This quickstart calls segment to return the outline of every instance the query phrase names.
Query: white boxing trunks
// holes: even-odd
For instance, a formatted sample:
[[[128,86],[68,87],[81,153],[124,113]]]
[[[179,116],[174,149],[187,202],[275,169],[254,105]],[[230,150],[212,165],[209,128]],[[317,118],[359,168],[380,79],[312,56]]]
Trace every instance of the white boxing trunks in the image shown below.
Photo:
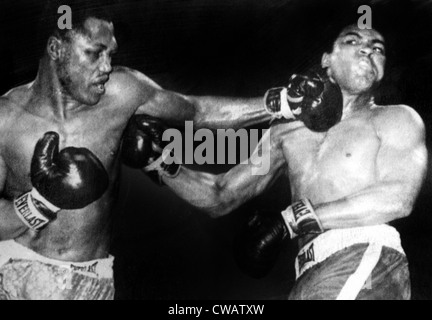
[[[358,299],[410,299],[410,285],[408,263],[401,242],[399,234],[394,228],[387,225],[377,225],[364,227],[330,230],[318,236],[302,248],[297,256],[295,263],[297,281],[290,294],[290,299],[296,300],[309,299],[349,300]]]
[[[0,242],[0,300],[112,300],[114,297],[113,265],[114,257],[110,256],[108,258],[76,263],[77,262],[66,262],[47,258],[19,244],[13,240]]]

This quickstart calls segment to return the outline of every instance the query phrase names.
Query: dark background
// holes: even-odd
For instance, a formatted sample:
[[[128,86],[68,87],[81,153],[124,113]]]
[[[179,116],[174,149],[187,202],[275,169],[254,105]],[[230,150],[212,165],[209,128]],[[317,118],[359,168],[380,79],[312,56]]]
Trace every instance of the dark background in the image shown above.
[[[401,103],[408,104],[418,111],[426,123],[429,151],[431,146],[432,40],[432,2],[424,0],[378,0],[374,1],[318,0],[165,0],[126,1],[103,1],[102,7],[112,9],[120,50],[113,63],[137,69],[149,76],[165,88],[192,95],[219,95],[241,97],[262,96],[270,86],[284,85],[292,72],[300,72],[319,61],[327,44],[343,26],[356,22],[360,15],[356,11],[360,5],[369,4],[373,11],[373,27],[381,31],[388,41],[388,56],[387,75],[377,95],[377,102],[382,104]],[[265,278],[257,280],[242,274],[233,259],[232,242],[240,222],[247,213],[258,208],[280,210],[290,204],[288,182],[282,180],[264,194],[222,219],[212,220],[179,199],[168,188],[155,185],[139,171],[123,168],[120,199],[114,224],[112,250],[116,257],[115,273],[118,299],[141,299],[156,300],[179,299],[269,299],[280,298],[287,294],[293,281],[294,246],[288,242],[272,272]],[[44,1],[13,0],[0,2],[0,94],[13,87],[33,80],[37,72],[38,54],[42,44],[35,34],[35,26],[39,24]],[[409,218],[396,223],[410,262],[414,299],[432,299],[432,220],[430,214],[432,181],[429,173],[413,213]],[[203,170],[220,171],[228,169],[221,166],[205,166]]]

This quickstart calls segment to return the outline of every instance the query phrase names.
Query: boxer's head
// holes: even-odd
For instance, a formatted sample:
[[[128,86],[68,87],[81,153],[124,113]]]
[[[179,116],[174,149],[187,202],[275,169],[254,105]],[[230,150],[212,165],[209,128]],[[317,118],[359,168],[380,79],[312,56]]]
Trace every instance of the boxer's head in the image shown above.
[[[45,51],[45,56],[51,61],[51,65],[60,82],[61,90],[70,98],[86,105],[94,105],[98,103],[105,91],[105,84],[108,80],[112,70],[111,61],[111,57],[117,49],[117,43],[114,34],[114,28],[112,22],[96,10],[75,10],[72,7],[72,29],[66,29],[62,30],[55,27],[50,34],[47,41]]]
[[[344,90],[352,94],[358,94],[370,91],[383,79],[386,59],[386,51],[384,38],[380,33],[373,29],[367,29],[363,30],[358,28],[357,25],[352,25],[343,29],[333,44],[332,51],[324,54],[322,58],[322,67],[328,67],[330,75],[340,86]]]

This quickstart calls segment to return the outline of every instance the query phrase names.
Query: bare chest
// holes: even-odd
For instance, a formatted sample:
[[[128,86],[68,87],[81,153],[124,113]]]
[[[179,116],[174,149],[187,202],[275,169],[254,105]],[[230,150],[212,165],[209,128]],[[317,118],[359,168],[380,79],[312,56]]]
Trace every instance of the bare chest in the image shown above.
[[[60,141],[59,150],[71,146],[89,149],[100,159],[109,173],[112,172],[119,149],[122,132],[126,124],[127,120],[117,116],[108,110],[101,112],[98,110],[87,110],[60,122],[47,120],[25,112],[15,119],[3,136],[2,141],[2,156],[7,167],[7,175],[6,186],[13,190],[18,189],[26,189],[30,187],[30,165],[36,143],[46,132],[51,131],[57,132],[60,137]]]
[[[380,146],[380,141],[373,125],[368,121],[359,119],[342,122],[325,133],[315,133],[305,130],[299,130],[295,132],[293,137],[287,137],[284,147],[284,153],[288,163],[290,180],[295,192],[302,193],[310,193],[323,195],[327,193],[340,196],[345,192],[350,192],[368,184],[376,178],[376,159]]]

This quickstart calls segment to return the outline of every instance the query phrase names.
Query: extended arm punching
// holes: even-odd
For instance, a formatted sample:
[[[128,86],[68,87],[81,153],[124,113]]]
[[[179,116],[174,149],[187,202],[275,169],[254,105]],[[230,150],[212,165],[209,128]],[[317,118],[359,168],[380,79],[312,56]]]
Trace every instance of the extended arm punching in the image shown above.
[[[198,208],[215,217],[221,216],[230,212],[245,202],[263,192],[268,185],[275,181],[282,172],[283,167],[286,163],[279,140],[272,132],[272,127],[264,135],[251,158],[256,157],[257,153],[261,153],[261,158],[270,160],[265,166],[269,171],[263,174],[249,158],[246,164],[240,164],[225,173],[218,175],[188,169],[173,163],[168,165],[164,162],[162,136],[164,126],[160,121],[148,116],[141,115],[133,118],[126,131],[123,139],[122,152],[123,163],[135,168],[141,168],[149,174],[156,172],[163,182],[182,198]]]
[[[164,91],[150,81],[154,96],[145,104],[146,108],[140,108],[135,116],[130,121],[124,135],[122,153],[124,163],[134,168],[144,168],[148,172],[156,170],[161,174],[172,168],[158,161],[162,166],[149,166],[152,159],[145,159],[146,150],[161,155],[164,147],[162,136],[166,124],[180,124],[185,119],[198,117],[198,127],[204,124],[210,127],[225,127],[252,124],[258,119],[262,111],[256,111],[260,108],[274,119],[279,118],[302,121],[306,127],[317,132],[325,131],[339,122],[342,115],[342,94],[338,85],[330,81],[324,68],[311,69],[306,75],[292,75],[287,87],[273,88],[267,91],[263,101],[250,100],[250,105],[246,101],[232,100],[227,98],[188,98]],[[207,176],[201,172],[200,177],[204,184]],[[195,104],[187,103],[188,99],[195,99]],[[151,141],[155,142],[152,148],[147,147]],[[173,121],[172,114],[176,115]],[[242,180],[248,180],[244,176]],[[214,122],[206,123],[213,120]]]
[[[123,83],[128,85],[120,87],[122,92],[127,91],[127,96],[132,100],[124,103],[130,105],[138,104],[139,106],[135,114],[138,115],[145,114],[159,119],[169,126],[184,126],[184,121],[193,121],[196,128],[209,128],[213,129],[220,128],[238,128],[245,127],[271,120],[271,116],[264,107],[262,98],[234,98],[211,96],[199,96],[185,95],[162,88],[157,84],[143,74],[137,71],[122,67],[119,71],[120,74],[118,83]]]
[[[229,213],[244,203],[260,194],[278,178],[284,171],[286,163],[279,140],[270,128],[263,137],[251,158],[253,158],[257,152],[268,155],[262,157],[270,160],[269,166],[269,172],[265,174],[258,174],[254,172],[255,166],[249,158],[246,164],[239,164],[227,172],[217,175],[203,172],[195,171],[182,167],[178,175],[174,180],[167,177],[162,178],[164,181],[174,192],[194,206],[208,213],[213,217],[218,217]]]
[[[186,120],[193,120],[196,128],[207,128],[216,129],[231,128],[236,129],[249,126],[276,118],[282,118],[303,121],[308,128],[315,131],[325,131],[341,120],[342,112],[342,95],[339,87],[328,78],[326,70],[319,67],[310,70],[303,75],[294,74],[288,82],[287,87],[272,88],[268,90],[264,97],[245,99],[247,98],[237,98],[202,96],[187,96],[162,89],[154,82],[139,73],[135,76],[137,80],[136,91],[143,87],[147,88],[144,102],[137,111],[137,114],[146,114],[157,118],[163,121],[168,125],[175,125],[182,126]]]

